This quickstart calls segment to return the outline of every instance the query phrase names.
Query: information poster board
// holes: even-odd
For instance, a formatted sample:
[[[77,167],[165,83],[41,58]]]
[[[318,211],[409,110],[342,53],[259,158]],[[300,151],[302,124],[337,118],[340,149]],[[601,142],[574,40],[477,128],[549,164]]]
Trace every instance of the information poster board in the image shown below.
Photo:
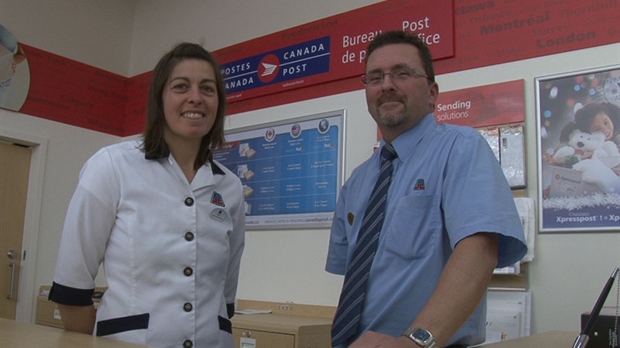
[[[214,152],[214,158],[239,176],[243,186],[245,201],[246,229],[322,228],[331,226],[337,200],[337,195],[344,179],[344,146],[345,110],[335,111],[231,130],[226,133],[226,145]]]
[[[580,231],[584,232],[605,231],[619,232],[620,225],[620,65],[590,70],[537,78],[537,98],[539,157],[540,232],[557,232]]]

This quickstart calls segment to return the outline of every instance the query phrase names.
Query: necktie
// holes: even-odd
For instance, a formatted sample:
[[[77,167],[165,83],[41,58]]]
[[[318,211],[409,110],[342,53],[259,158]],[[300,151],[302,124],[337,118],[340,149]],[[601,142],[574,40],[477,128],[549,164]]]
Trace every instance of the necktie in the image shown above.
[[[386,144],[381,150],[381,168],[379,177],[371,194],[353,253],[353,257],[345,275],[343,289],[341,293],[338,306],[332,327],[332,342],[334,346],[344,343],[356,333],[364,302],[369,273],[377,248],[380,233],[383,224],[388,190],[392,173],[392,160],[398,156],[391,144]]]

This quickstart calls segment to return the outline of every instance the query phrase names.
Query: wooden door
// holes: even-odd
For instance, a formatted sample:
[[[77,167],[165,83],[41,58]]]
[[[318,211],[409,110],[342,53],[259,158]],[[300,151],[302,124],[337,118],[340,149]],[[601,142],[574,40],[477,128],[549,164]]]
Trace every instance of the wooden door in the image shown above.
[[[20,268],[25,211],[30,166],[31,150],[26,147],[0,142],[0,277],[0,318],[15,319],[16,310]]]

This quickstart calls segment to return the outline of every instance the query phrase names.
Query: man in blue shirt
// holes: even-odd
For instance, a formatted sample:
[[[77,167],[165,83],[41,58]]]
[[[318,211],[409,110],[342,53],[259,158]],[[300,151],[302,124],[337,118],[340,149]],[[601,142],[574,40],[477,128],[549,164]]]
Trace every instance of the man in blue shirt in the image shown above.
[[[433,114],[438,93],[429,49],[417,36],[398,31],[382,33],[369,45],[366,61],[366,73],[363,77],[368,109],[383,135],[380,150],[390,143],[398,155],[392,162],[393,170],[378,244],[367,279],[361,314],[353,320],[345,319],[350,326],[356,326],[355,333],[341,342],[343,335],[332,332],[336,347],[426,347],[465,346],[483,342],[485,337],[486,292],[494,268],[507,266],[520,260],[527,252],[522,227],[510,189],[498,162],[487,143],[473,128],[444,124],[438,125]],[[344,275],[352,262],[353,254],[371,192],[379,176],[381,151],[377,151],[354,171],[341,190],[332,227],[326,271]],[[343,299],[350,295],[344,286],[339,312],[349,311],[342,306]]]

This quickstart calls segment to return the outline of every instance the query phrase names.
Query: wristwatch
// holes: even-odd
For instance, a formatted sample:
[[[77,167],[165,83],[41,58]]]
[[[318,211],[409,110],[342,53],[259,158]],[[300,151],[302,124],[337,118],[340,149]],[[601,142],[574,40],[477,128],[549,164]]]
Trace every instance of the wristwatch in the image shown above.
[[[407,337],[413,341],[417,344],[424,348],[438,348],[435,339],[431,333],[427,330],[419,328],[410,328],[402,334]]]

